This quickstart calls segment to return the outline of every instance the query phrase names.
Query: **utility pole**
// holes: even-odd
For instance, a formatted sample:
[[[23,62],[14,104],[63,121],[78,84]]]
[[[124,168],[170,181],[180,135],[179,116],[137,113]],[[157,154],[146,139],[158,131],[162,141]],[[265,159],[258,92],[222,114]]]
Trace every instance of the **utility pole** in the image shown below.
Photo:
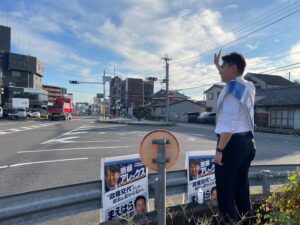
[[[173,59],[167,57],[169,56],[166,54],[165,53],[165,57],[161,59],[164,60],[166,64],[166,77],[164,81],[165,84],[166,82],[166,120],[168,123],[169,117],[169,65],[168,61]]]
[[[106,96],[105,87],[105,70],[103,70],[103,89],[104,97],[103,95],[104,103],[104,120],[106,120],[106,105],[105,94]]]

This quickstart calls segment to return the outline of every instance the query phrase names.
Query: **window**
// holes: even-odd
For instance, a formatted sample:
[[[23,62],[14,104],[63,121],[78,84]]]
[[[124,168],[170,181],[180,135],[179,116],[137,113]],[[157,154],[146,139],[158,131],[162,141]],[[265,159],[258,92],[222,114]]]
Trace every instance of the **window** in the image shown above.
[[[274,109],[270,111],[270,126],[274,127],[287,128],[293,128],[294,120],[294,110],[292,109]]]
[[[214,93],[212,92],[210,93],[208,93],[208,100],[214,100]]]
[[[15,77],[19,77],[17,78],[21,77],[21,72],[17,71],[12,71],[12,76]]]

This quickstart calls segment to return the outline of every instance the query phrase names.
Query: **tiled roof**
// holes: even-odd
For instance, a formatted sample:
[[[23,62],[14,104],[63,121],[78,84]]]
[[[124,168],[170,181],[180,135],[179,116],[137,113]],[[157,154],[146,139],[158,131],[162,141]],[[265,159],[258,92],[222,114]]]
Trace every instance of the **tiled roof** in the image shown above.
[[[293,86],[276,88],[268,89],[261,89],[257,90],[256,94],[256,98],[259,99],[255,104],[257,106],[300,106],[300,85],[295,85]]]
[[[187,101],[200,106],[203,106],[203,104],[201,104],[195,101],[189,100],[179,100],[181,101],[176,101],[169,104],[169,105],[173,105],[181,103]],[[158,104],[150,106],[152,107],[165,107],[166,105],[164,102],[163,104]]]
[[[152,98],[156,98],[165,97],[166,95],[166,90],[160,89],[162,90],[160,90],[157,92],[153,94]],[[178,93],[180,92],[170,90],[169,93],[172,93],[170,92],[174,93],[174,98],[180,98],[187,99],[190,97],[183,95],[185,94]]]
[[[246,81],[247,80],[251,79],[251,77],[254,77],[264,82],[268,85],[288,86],[292,86],[295,85],[294,83],[288,80],[281,76],[276,75],[260,74],[251,73],[247,73],[245,76]]]

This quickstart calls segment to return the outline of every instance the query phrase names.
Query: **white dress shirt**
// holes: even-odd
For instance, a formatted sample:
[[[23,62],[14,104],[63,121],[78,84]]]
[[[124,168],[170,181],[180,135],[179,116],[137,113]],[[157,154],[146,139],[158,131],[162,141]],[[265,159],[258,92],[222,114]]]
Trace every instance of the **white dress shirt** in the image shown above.
[[[226,94],[225,92],[225,86],[219,96],[219,100],[223,98],[223,102],[221,103],[218,101],[218,106],[220,103],[220,107],[217,113],[217,115],[215,133],[220,134],[223,132],[234,133],[238,133],[250,131],[252,130],[247,115],[243,106],[238,99],[237,99],[231,94]],[[246,84],[247,82],[240,76],[235,79]],[[226,95],[227,96],[223,96],[225,93]]]

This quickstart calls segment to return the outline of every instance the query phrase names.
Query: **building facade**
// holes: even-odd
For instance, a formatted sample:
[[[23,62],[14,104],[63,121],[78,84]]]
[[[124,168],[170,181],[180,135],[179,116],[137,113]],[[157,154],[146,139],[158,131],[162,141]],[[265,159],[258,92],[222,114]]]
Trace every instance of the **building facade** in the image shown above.
[[[4,56],[4,65],[2,68],[2,72],[4,76],[3,83],[3,87],[11,87],[9,86],[18,87],[22,87],[31,88],[42,89],[42,79],[44,75],[44,64],[39,60],[35,57],[30,56],[26,55],[22,55],[13,53],[5,53]]]
[[[259,127],[271,128],[286,129],[300,129],[300,85],[292,85],[294,86],[276,88],[268,89],[261,89],[257,90],[256,94],[255,111],[255,124]]]
[[[0,106],[3,105],[4,101],[3,99],[4,97],[4,86],[3,81],[4,77],[3,75],[4,69],[4,65],[6,65],[6,53],[9,53],[10,51],[11,33],[11,28],[0,25]]]
[[[219,95],[221,91],[225,85],[226,84],[215,84],[212,86],[204,92],[205,96],[206,104],[206,112],[216,112],[217,102]]]
[[[42,89],[48,92],[48,98],[50,103],[53,103],[54,102],[56,98],[60,98],[68,96],[67,95],[67,89],[63,87],[54,86],[50,85],[42,85]]]
[[[122,85],[123,81],[117,76],[116,76],[112,78],[110,82],[110,111],[112,115],[119,117],[120,115],[120,111],[122,104]]]
[[[7,52],[9,53],[10,52],[11,40],[11,28],[9,27],[4,26],[0,25],[0,53],[3,52],[1,53]]]
[[[120,116],[124,110],[129,114],[132,114],[132,111],[137,108],[145,105],[151,103],[151,99],[153,94],[154,89],[154,85],[153,81],[144,81],[138,78],[128,78],[124,80],[116,76],[111,79],[110,86],[110,111],[113,116]]]
[[[179,100],[181,101],[177,101],[170,103],[169,108],[169,119],[173,121],[188,122],[188,113],[193,112],[199,112],[199,114],[205,110],[205,108],[203,105],[191,100]],[[165,108],[165,104],[160,104],[152,106],[152,116],[156,118],[164,118],[166,114]]]
[[[48,102],[48,92],[41,89],[32,88],[12,87],[7,87],[9,88],[5,88],[4,103],[4,104],[7,108],[11,108],[13,106],[12,104],[13,98],[22,98],[29,99],[29,109],[46,109]]]

